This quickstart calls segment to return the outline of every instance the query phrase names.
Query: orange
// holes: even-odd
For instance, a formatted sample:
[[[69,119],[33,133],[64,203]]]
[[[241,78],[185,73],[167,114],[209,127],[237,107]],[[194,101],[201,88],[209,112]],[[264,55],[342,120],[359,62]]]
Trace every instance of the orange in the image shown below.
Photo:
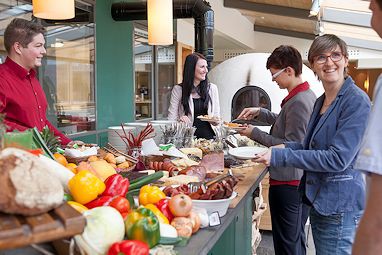
[[[54,153],[54,157],[56,161],[64,166],[67,166],[68,164],[68,162],[66,158],[62,154],[58,153]]]
[[[68,163],[66,166],[67,168],[75,174],[77,173],[77,168],[76,170],[77,166],[77,165],[73,163]]]

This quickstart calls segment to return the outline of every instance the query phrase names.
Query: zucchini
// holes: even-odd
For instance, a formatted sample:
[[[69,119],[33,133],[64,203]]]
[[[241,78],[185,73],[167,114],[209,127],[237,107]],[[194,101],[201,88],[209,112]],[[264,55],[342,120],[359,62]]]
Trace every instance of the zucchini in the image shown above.
[[[181,240],[182,242],[182,237],[167,237],[161,236],[159,242],[159,244],[166,245],[174,245],[180,242]]]
[[[166,245],[172,245],[180,247],[183,247],[187,245],[190,238],[183,237],[179,237],[181,236],[175,238],[171,237],[162,237],[161,235],[159,242],[159,244]]]
[[[153,182],[163,177],[163,171],[158,171],[153,174],[146,176],[138,178],[134,180],[130,183],[129,189],[132,190],[141,188],[143,186]]]

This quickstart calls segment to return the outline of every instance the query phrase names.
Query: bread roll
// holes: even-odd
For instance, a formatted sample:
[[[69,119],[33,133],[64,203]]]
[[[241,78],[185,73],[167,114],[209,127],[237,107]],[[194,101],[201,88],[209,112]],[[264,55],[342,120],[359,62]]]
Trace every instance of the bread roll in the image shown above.
[[[43,213],[56,207],[63,203],[63,198],[64,194],[63,187],[59,180],[48,172],[50,166],[36,156],[23,150],[12,148],[7,148],[0,152],[0,211],[8,213],[12,213],[24,215],[34,215]]]

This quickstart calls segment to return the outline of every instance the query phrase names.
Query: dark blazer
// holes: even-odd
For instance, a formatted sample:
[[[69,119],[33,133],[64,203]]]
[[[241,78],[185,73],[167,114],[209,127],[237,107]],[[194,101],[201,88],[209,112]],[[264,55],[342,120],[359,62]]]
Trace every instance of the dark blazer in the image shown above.
[[[321,117],[316,126],[314,126],[314,121],[318,115],[322,106],[324,99],[324,95],[317,99],[314,108],[303,144],[293,143],[286,143],[286,149],[272,149],[271,162],[271,166],[277,167],[291,166],[301,168],[305,170],[301,185],[308,199],[319,213],[323,215],[327,215],[344,212],[355,211],[360,211],[364,209],[365,199],[365,182],[362,173],[353,168],[367,123],[368,118],[371,106],[369,98],[362,90],[355,85],[351,77],[348,77],[345,81],[337,96],[331,105]]]
[[[271,146],[284,143],[288,141],[302,142],[305,136],[307,127],[313,108],[316,97],[313,91],[310,89],[297,94],[286,102],[283,106],[279,114],[273,113],[266,109],[261,108],[259,115],[256,119],[258,120],[272,125],[272,127],[269,134],[255,127],[251,134],[251,139],[252,139],[268,147]],[[281,181],[300,180],[303,174],[303,170],[293,167],[269,167],[269,172],[272,179]]]

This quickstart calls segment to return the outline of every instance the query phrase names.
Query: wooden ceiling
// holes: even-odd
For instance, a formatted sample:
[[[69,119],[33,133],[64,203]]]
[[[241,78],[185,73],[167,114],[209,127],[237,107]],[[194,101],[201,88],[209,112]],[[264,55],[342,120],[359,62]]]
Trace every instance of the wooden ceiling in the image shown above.
[[[230,8],[234,8],[238,10],[245,16],[254,23],[254,29],[255,31],[272,33],[302,38],[313,39],[317,33],[317,29],[318,17],[309,17],[309,12],[312,5],[312,0],[224,0],[224,6]]]

